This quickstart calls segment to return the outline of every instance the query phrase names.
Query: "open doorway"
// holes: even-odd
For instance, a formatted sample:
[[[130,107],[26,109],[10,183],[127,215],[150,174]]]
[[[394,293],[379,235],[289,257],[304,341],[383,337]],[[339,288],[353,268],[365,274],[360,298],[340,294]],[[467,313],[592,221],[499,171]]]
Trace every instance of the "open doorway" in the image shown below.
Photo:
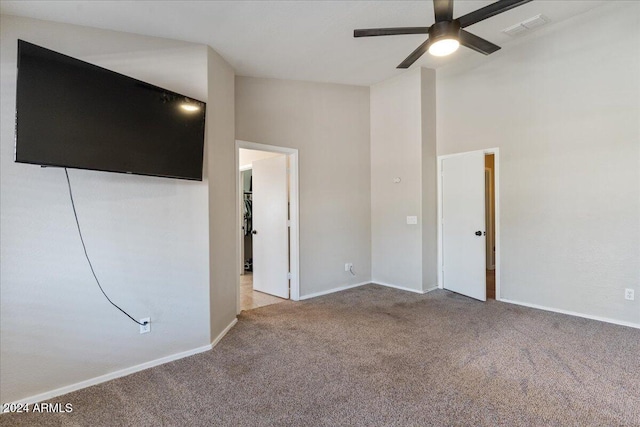
[[[494,180],[495,160],[494,153],[485,154],[485,219],[486,241],[486,295],[487,299],[496,299],[495,282],[495,185]]]
[[[241,264],[240,291],[240,311],[248,310],[281,302],[288,298],[288,283],[282,285],[287,286],[286,295],[277,296],[258,288],[254,287],[253,273],[254,267],[254,259],[253,242],[256,231],[254,227],[254,216],[253,201],[254,197],[253,176],[253,162],[276,157],[284,157],[284,154],[275,153],[253,150],[239,149],[239,168],[242,193],[241,222]],[[288,273],[288,262],[286,267]],[[286,250],[288,255],[288,246]]]
[[[500,243],[499,186],[499,148],[481,150],[438,156],[438,279],[439,287],[483,301],[488,298],[500,300]]]
[[[238,203],[237,219],[239,240],[237,261],[238,267],[237,311],[247,310],[273,304],[289,299],[298,300],[299,293],[298,270],[298,217],[297,150],[242,141],[236,141],[236,153],[238,177],[237,197]]]

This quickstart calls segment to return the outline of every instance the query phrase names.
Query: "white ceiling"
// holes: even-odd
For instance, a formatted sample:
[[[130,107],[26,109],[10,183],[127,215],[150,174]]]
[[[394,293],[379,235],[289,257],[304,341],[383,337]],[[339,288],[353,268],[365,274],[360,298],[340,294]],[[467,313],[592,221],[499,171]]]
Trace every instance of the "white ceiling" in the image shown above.
[[[1,13],[206,44],[212,47],[231,64],[239,75],[362,85],[369,85],[402,73],[394,68],[425,39],[425,35],[407,35],[353,39],[353,29],[358,28],[429,26],[434,23],[432,2],[428,0],[414,1],[111,1],[4,1],[0,3]],[[501,33],[503,29],[540,13],[548,17],[553,25],[608,2],[606,1],[554,0],[535,0],[526,4],[466,28],[477,35],[504,47],[516,39]],[[478,53],[463,48],[448,58],[435,58],[426,54],[412,66],[436,68]],[[489,4],[493,1],[456,0],[454,4],[454,18]],[[491,55],[482,60],[491,61]]]

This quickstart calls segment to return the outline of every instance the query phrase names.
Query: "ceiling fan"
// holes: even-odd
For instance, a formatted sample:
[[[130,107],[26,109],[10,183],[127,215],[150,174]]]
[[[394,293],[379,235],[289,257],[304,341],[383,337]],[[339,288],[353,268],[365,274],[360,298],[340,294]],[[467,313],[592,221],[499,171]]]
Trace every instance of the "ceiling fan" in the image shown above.
[[[453,0],[433,0],[435,15],[435,24],[429,27],[408,27],[392,28],[358,29],[354,30],[354,37],[363,37],[410,34],[428,34],[428,39],[406,58],[397,68],[408,68],[427,51],[435,56],[445,56],[454,52],[462,45],[483,54],[488,55],[500,49],[500,47],[463,29],[471,25],[529,2],[533,0],[500,0],[453,20]]]

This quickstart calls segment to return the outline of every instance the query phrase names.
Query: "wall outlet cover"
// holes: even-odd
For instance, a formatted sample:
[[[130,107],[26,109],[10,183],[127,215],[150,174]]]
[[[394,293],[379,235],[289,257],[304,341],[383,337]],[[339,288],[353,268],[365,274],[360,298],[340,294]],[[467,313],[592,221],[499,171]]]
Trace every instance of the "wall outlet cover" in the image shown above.
[[[142,334],[150,332],[150,319],[148,316],[147,318],[143,318],[139,320],[140,323],[144,323],[147,322],[146,325],[140,325],[140,334]]]
[[[626,288],[625,291],[625,299],[628,300],[634,300],[634,289]]]

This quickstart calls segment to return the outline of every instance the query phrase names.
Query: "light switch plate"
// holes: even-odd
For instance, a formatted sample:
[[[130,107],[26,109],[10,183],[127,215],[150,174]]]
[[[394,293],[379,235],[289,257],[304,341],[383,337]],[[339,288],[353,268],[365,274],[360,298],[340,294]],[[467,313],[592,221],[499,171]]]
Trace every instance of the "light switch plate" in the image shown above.
[[[417,220],[417,216],[407,216],[406,220],[407,224],[412,225],[416,225],[418,223]]]

